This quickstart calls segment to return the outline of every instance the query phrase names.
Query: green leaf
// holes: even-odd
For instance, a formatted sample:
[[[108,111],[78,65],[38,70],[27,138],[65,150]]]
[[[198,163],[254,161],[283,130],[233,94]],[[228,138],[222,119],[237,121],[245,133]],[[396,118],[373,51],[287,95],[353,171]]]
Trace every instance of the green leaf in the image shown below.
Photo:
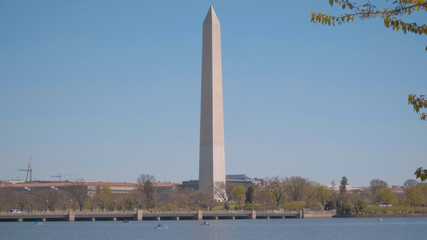
[[[391,27],[390,26],[389,18],[387,17],[384,18],[384,23],[387,28]]]

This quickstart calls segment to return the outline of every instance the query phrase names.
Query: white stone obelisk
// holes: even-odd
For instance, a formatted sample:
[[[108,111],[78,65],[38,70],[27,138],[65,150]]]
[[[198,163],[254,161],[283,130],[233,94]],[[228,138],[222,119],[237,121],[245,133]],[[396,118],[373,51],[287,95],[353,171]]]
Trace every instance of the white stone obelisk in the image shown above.
[[[199,174],[199,189],[209,191],[216,200],[221,200],[218,191],[218,187],[214,191],[214,186],[218,186],[225,189],[225,184],[226,180],[225,173],[224,131],[223,116],[222,72],[221,65],[221,50],[220,23],[212,6],[211,6],[204,20],[203,25],[202,60],[201,106],[200,139]]]

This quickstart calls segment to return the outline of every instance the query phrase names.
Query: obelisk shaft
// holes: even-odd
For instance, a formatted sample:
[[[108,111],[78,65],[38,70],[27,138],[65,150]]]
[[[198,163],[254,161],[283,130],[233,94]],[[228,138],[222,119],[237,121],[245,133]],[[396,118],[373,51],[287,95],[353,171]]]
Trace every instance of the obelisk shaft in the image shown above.
[[[202,77],[201,100],[200,146],[199,171],[199,189],[208,191],[213,193],[214,198],[218,199],[218,193],[214,193],[214,184],[225,185],[225,163],[224,140],[223,107],[222,81],[221,54],[220,24],[212,5],[207,14],[203,23],[202,63]]]

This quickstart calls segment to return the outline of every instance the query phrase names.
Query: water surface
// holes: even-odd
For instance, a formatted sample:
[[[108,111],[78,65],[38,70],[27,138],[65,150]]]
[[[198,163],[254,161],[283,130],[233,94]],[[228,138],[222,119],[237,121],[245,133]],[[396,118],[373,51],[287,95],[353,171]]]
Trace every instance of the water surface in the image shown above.
[[[161,221],[169,228],[165,230],[155,230],[156,221],[149,221],[125,223],[108,221],[88,222],[47,222],[42,225],[35,225],[31,222],[0,222],[0,239],[15,240],[25,240],[29,239],[48,240],[68,239],[73,240],[101,240],[170,239],[184,240],[198,239],[215,240],[219,239],[248,240],[271,239],[312,240],[353,240],[357,239],[368,240],[399,240],[403,239],[422,240],[427,240],[427,218],[386,218],[381,223],[374,218],[336,218],[332,219],[309,219],[235,220],[212,220],[210,226],[200,226],[201,221],[184,220],[180,221]]]

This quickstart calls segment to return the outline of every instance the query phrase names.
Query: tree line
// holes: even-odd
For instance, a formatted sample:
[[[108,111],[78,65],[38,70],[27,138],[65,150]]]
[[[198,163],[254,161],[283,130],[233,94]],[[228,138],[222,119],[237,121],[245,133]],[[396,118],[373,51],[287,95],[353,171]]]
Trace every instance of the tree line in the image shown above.
[[[16,191],[11,188],[3,188],[0,192],[0,211],[5,211],[9,209],[19,209],[23,211],[88,210],[94,211],[115,210],[186,210],[190,209],[229,210],[297,210],[305,208],[313,210],[336,210],[338,215],[376,214],[381,213],[392,213],[427,212],[427,184],[411,179],[404,182],[404,192],[394,192],[385,181],[378,179],[371,180],[369,189],[364,191],[353,191],[349,192],[347,188],[349,180],[345,177],[341,179],[339,185],[332,184],[332,188],[311,181],[307,178],[297,176],[287,177],[266,177],[260,185],[252,185],[222,184],[215,186],[216,191],[221,191],[219,202],[213,199],[211,194],[191,187],[179,187],[174,190],[157,192],[153,185],[156,181],[155,177],[151,175],[141,174],[137,179],[138,186],[127,194],[114,194],[109,186],[98,186],[90,195],[88,187],[83,181],[78,181],[62,190],[54,189],[47,189],[31,194],[20,191]]]

